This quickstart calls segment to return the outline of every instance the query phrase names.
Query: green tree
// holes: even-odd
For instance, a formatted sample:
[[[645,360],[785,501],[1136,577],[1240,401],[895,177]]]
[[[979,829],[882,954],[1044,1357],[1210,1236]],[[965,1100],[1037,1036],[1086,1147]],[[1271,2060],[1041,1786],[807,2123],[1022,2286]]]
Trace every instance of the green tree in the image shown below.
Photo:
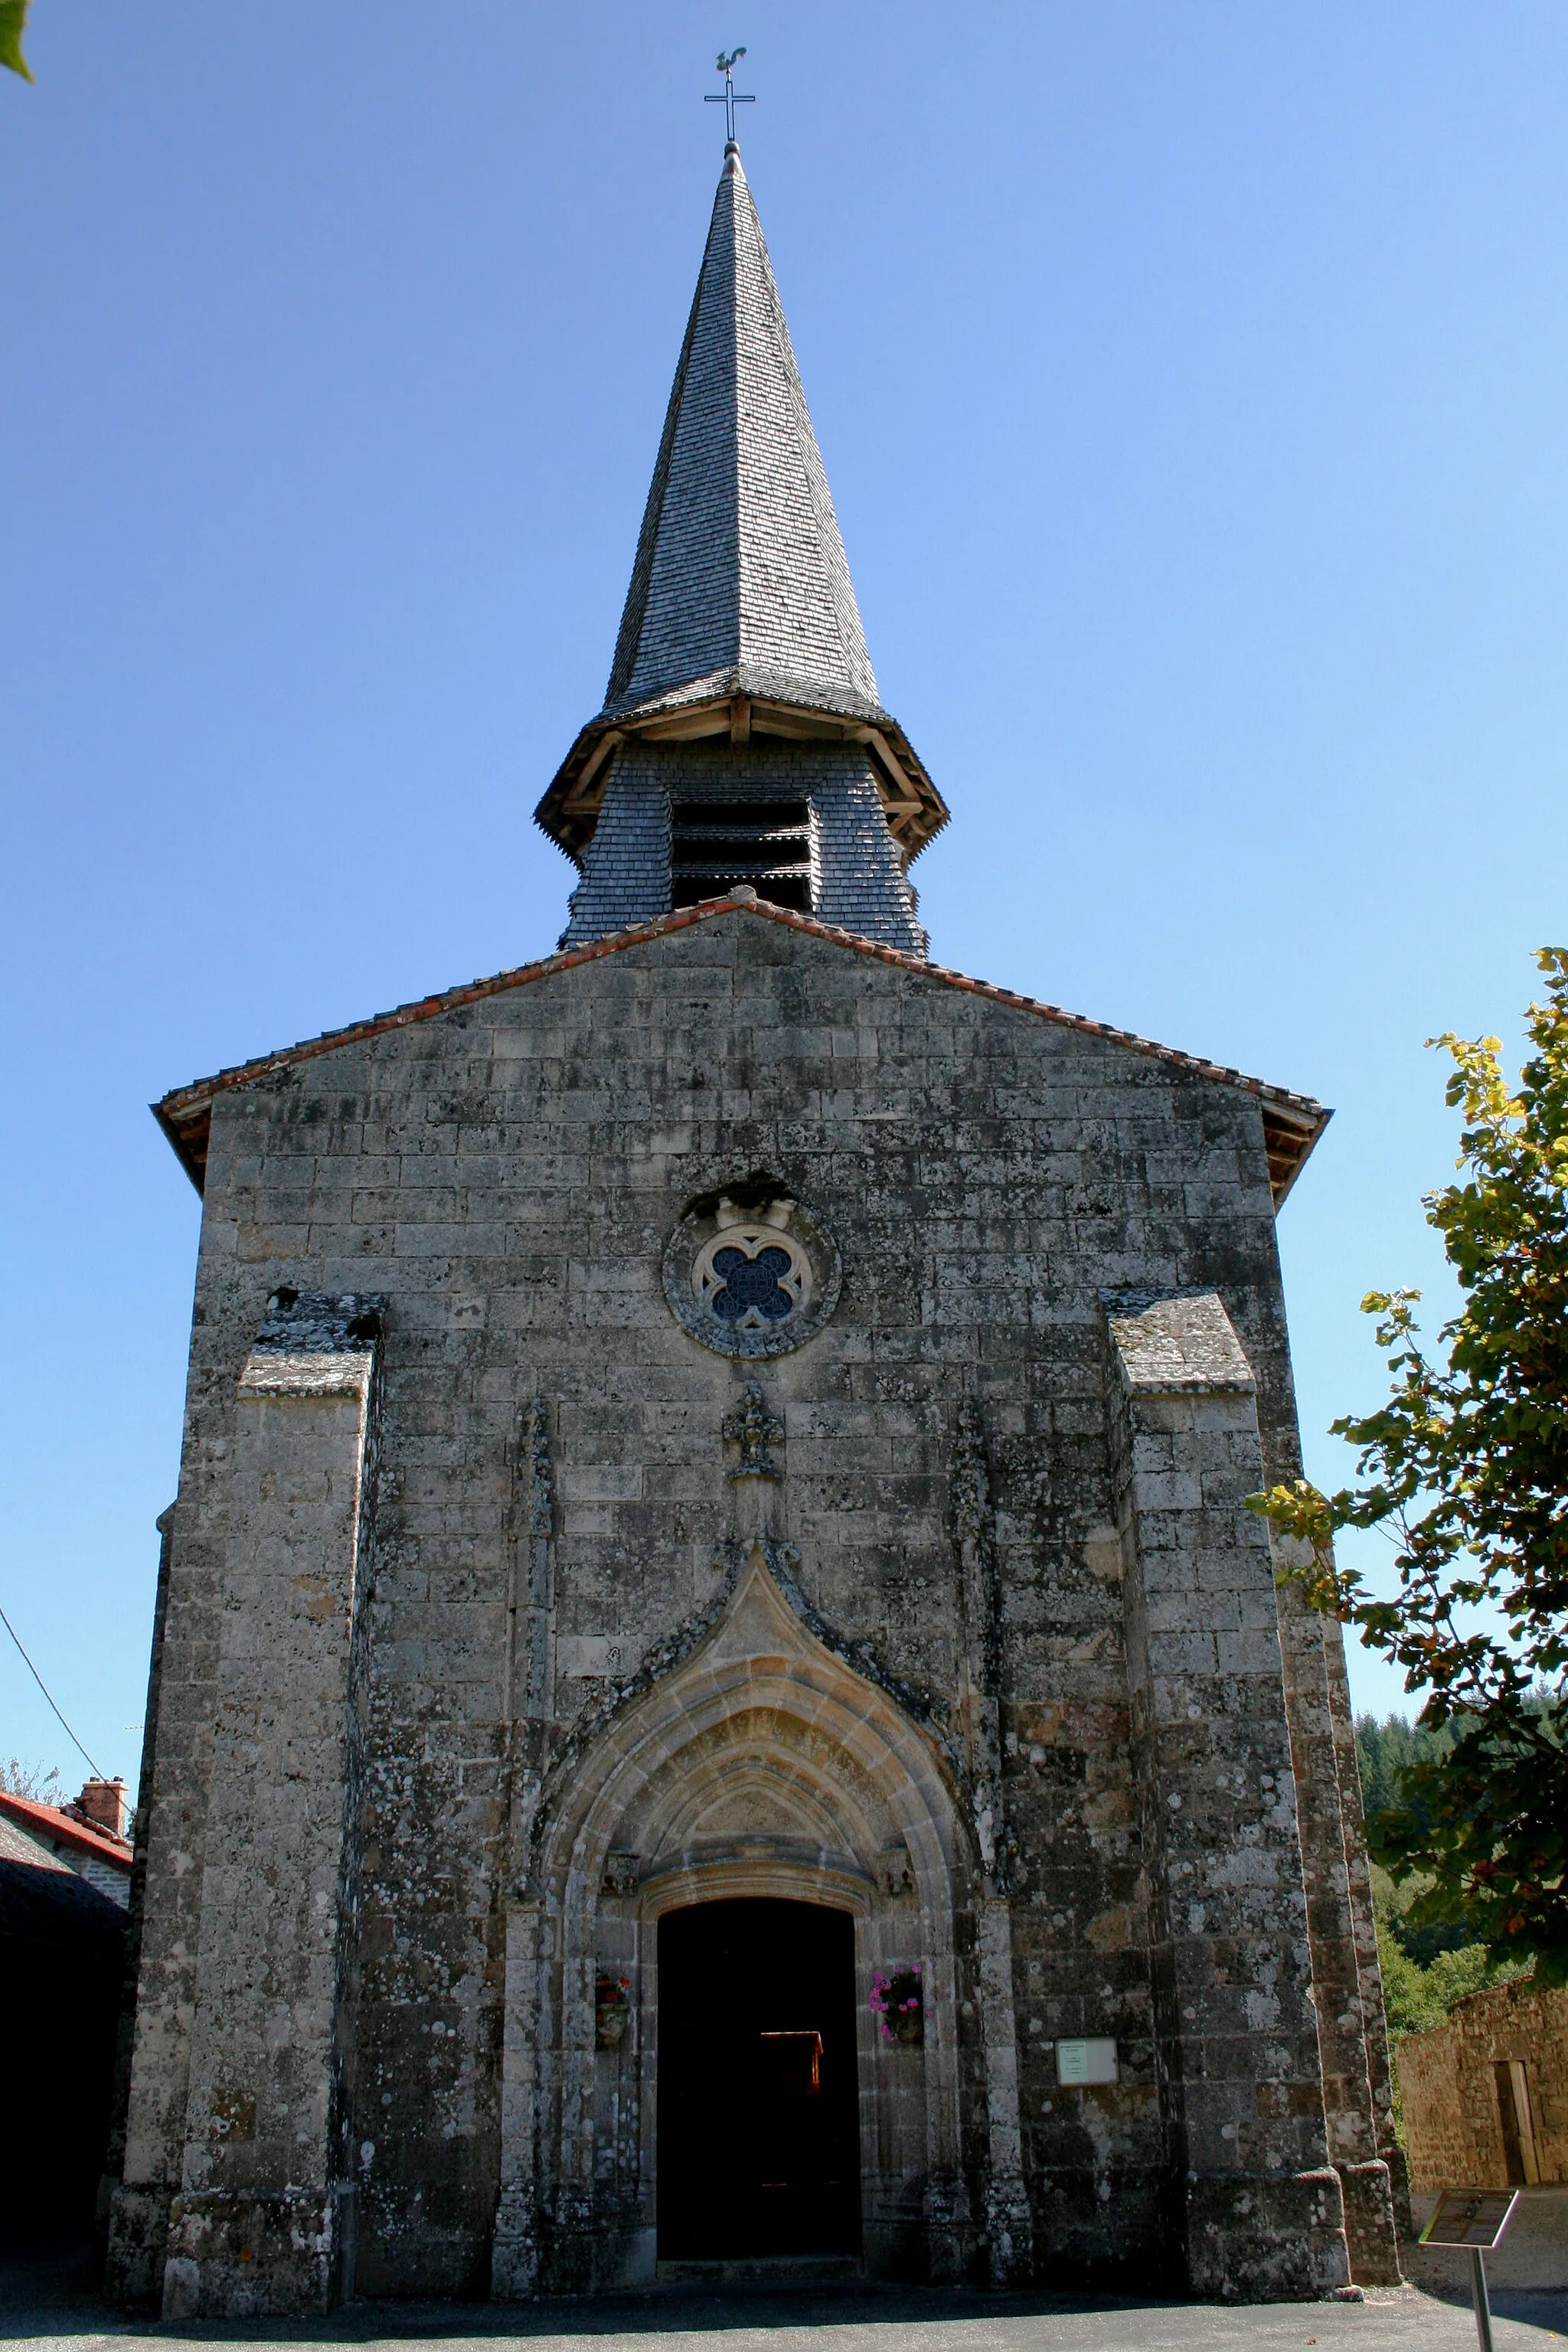
[[[1380,1725],[1369,1714],[1357,1718],[1355,1737],[1363,1801],[1369,1816],[1403,1810],[1413,1813],[1421,1826],[1430,1826],[1430,1810],[1418,1799],[1407,1801],[1405,1776],[1413,1763],[1448,1755],[1454,1740],[1447,1726],[1435,1731],[1392,1714]],[[1415,1925],[1409,1916],[1412,1906],[1432,1883],[1425,1874],[1412,1875],[1396,1886],[1386,1871],[1373,1865],[1374,1905],[1381,1927],[1386,1926],[1404,1953],[1424,1969],[1439,1953],[1467,1947],[1473,1932],[1462,1922]]]
[[[1447,1755],[1452,1746],[1452,1735],[1447,1727],[1434,1731],[1392,1713],[1381,1725],[1368,1713],[1356,1719],[1355,1737],[1363,1800],[1369,1811],[1380,1811],[1404,1802],[1402,1777],[1409,1766],[1426,1758]],[[1417,1806],[1416,1810],[1425,1816],[1426,1808]]]
[[[22,51],[22,38],[26,26],[29,0],[0,0],[0,63],[29,81],[34,79]]]
[[[1439,1953],[1426,1968],[1414,1960],[1387,1925],[1378,1924],[1378,1947],[1389,2032],[1395,2042],[1406,2033],[1426,2032],[1444,2023],[1455,2000],[1508,1978],[1509,1970],[1494,1963],[1484,1945],[1469,1945]]]
[[[1401,1802],[1369,1814],[1372,1852],[1400,1881],[1420,1873],[1428,1882],[1409,1907],[1415,1927],[1461,1922],[1494,1958],[1518,1964],[1531,1955],[1545,1982],[1568,1980],[1568,950],[1540,951],[1546,994],[1526,1015],[1532,1052],[1514,1089],[1504,1077],[1498,1039],[1437,1038],[1454,1062],[1446,1099],[1463,1113],[1458,1181],[1425,1197],[1464,1298],[1430,1358],[1418,1337],[1411,1289],[1368,1295],[1392,1378],[1388,1401],[1374,1412],[1331,1424],[1358,1449],[1358,1486],[1327,1496],[1303,1479],[1250,1499],[1304,1549],[1281,1574],[1405,1672],[1407,1690],[1426,1693],[1418,1727],[1451,1735],[1447,1752],[1415,1756],[1400,1769]],[[1384,1529],[1394,1538],[1398,1593],[1383,1601],[1333,1558],[1332,1538],[1341,1528]]]

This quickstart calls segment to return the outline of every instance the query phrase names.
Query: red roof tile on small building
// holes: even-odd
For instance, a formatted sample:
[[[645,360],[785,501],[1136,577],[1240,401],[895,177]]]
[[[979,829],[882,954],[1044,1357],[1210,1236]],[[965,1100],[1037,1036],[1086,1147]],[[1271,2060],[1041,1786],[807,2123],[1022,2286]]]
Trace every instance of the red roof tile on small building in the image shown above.
[[[82,1822],[64,1809],[0,1791],[0,1813],[34,1837],[109,1863],[130,1875],[133,1855],[132,1844]]]

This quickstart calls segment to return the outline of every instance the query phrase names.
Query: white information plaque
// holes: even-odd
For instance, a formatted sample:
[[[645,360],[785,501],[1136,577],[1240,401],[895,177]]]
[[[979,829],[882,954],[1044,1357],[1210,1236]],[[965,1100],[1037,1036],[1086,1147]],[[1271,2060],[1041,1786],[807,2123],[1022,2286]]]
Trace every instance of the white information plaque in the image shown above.
[[[1089,2085],[1114,2084],[1118,2079],[1116,2042],[1110,2038],[1061,2039],[1056,2042],[1058,2080],[1061,2085]]]

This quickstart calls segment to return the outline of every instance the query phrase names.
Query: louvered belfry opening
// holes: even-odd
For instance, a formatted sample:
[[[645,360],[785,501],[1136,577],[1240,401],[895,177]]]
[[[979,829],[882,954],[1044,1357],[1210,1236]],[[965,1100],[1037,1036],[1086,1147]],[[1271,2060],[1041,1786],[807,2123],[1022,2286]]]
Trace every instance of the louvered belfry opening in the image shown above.
[[[679,908],[727,894],[736,884],[751,885],[761,898],[798,912],[812,912],[811,814],[806,800],[725,801],[681,800],[671,803],[671,905]]]

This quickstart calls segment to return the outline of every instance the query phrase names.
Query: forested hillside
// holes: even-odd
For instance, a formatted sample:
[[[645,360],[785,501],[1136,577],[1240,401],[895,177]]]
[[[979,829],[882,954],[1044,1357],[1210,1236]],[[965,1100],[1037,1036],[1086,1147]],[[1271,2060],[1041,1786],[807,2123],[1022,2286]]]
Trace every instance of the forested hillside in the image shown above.
[[[1392,1714],[1381,1724],[1369,1713],[1356,1719],[1355,1732],[1365,1811],[1369,1814],[1399,1806],[1402,1801],[1398,1783],[1400,1772],[1412,1762],[1439,1758],[1452,1749],[1453,1737],[1449,1727],[1432,1731]]]
[[[1426,1882],[1412,1877],[1398,1884],[1374,1864],[1372,1876],[1384,1997],[1391,2039],[1441,2024],[1454,2000],[1522,1970],[1490,1962],[1486,1948],[1470,1940],[1463,1924],[1412,1927],[1407,1911]],[[1403,1808],[1401,1773],[1409,1763],[1444,1757],[1454,1744],[1450,1729],[1430,1730],[1393,1715],[1381,1723],[1369,1714],[1356,1719],[1356,1741],[1366,1814]]]

